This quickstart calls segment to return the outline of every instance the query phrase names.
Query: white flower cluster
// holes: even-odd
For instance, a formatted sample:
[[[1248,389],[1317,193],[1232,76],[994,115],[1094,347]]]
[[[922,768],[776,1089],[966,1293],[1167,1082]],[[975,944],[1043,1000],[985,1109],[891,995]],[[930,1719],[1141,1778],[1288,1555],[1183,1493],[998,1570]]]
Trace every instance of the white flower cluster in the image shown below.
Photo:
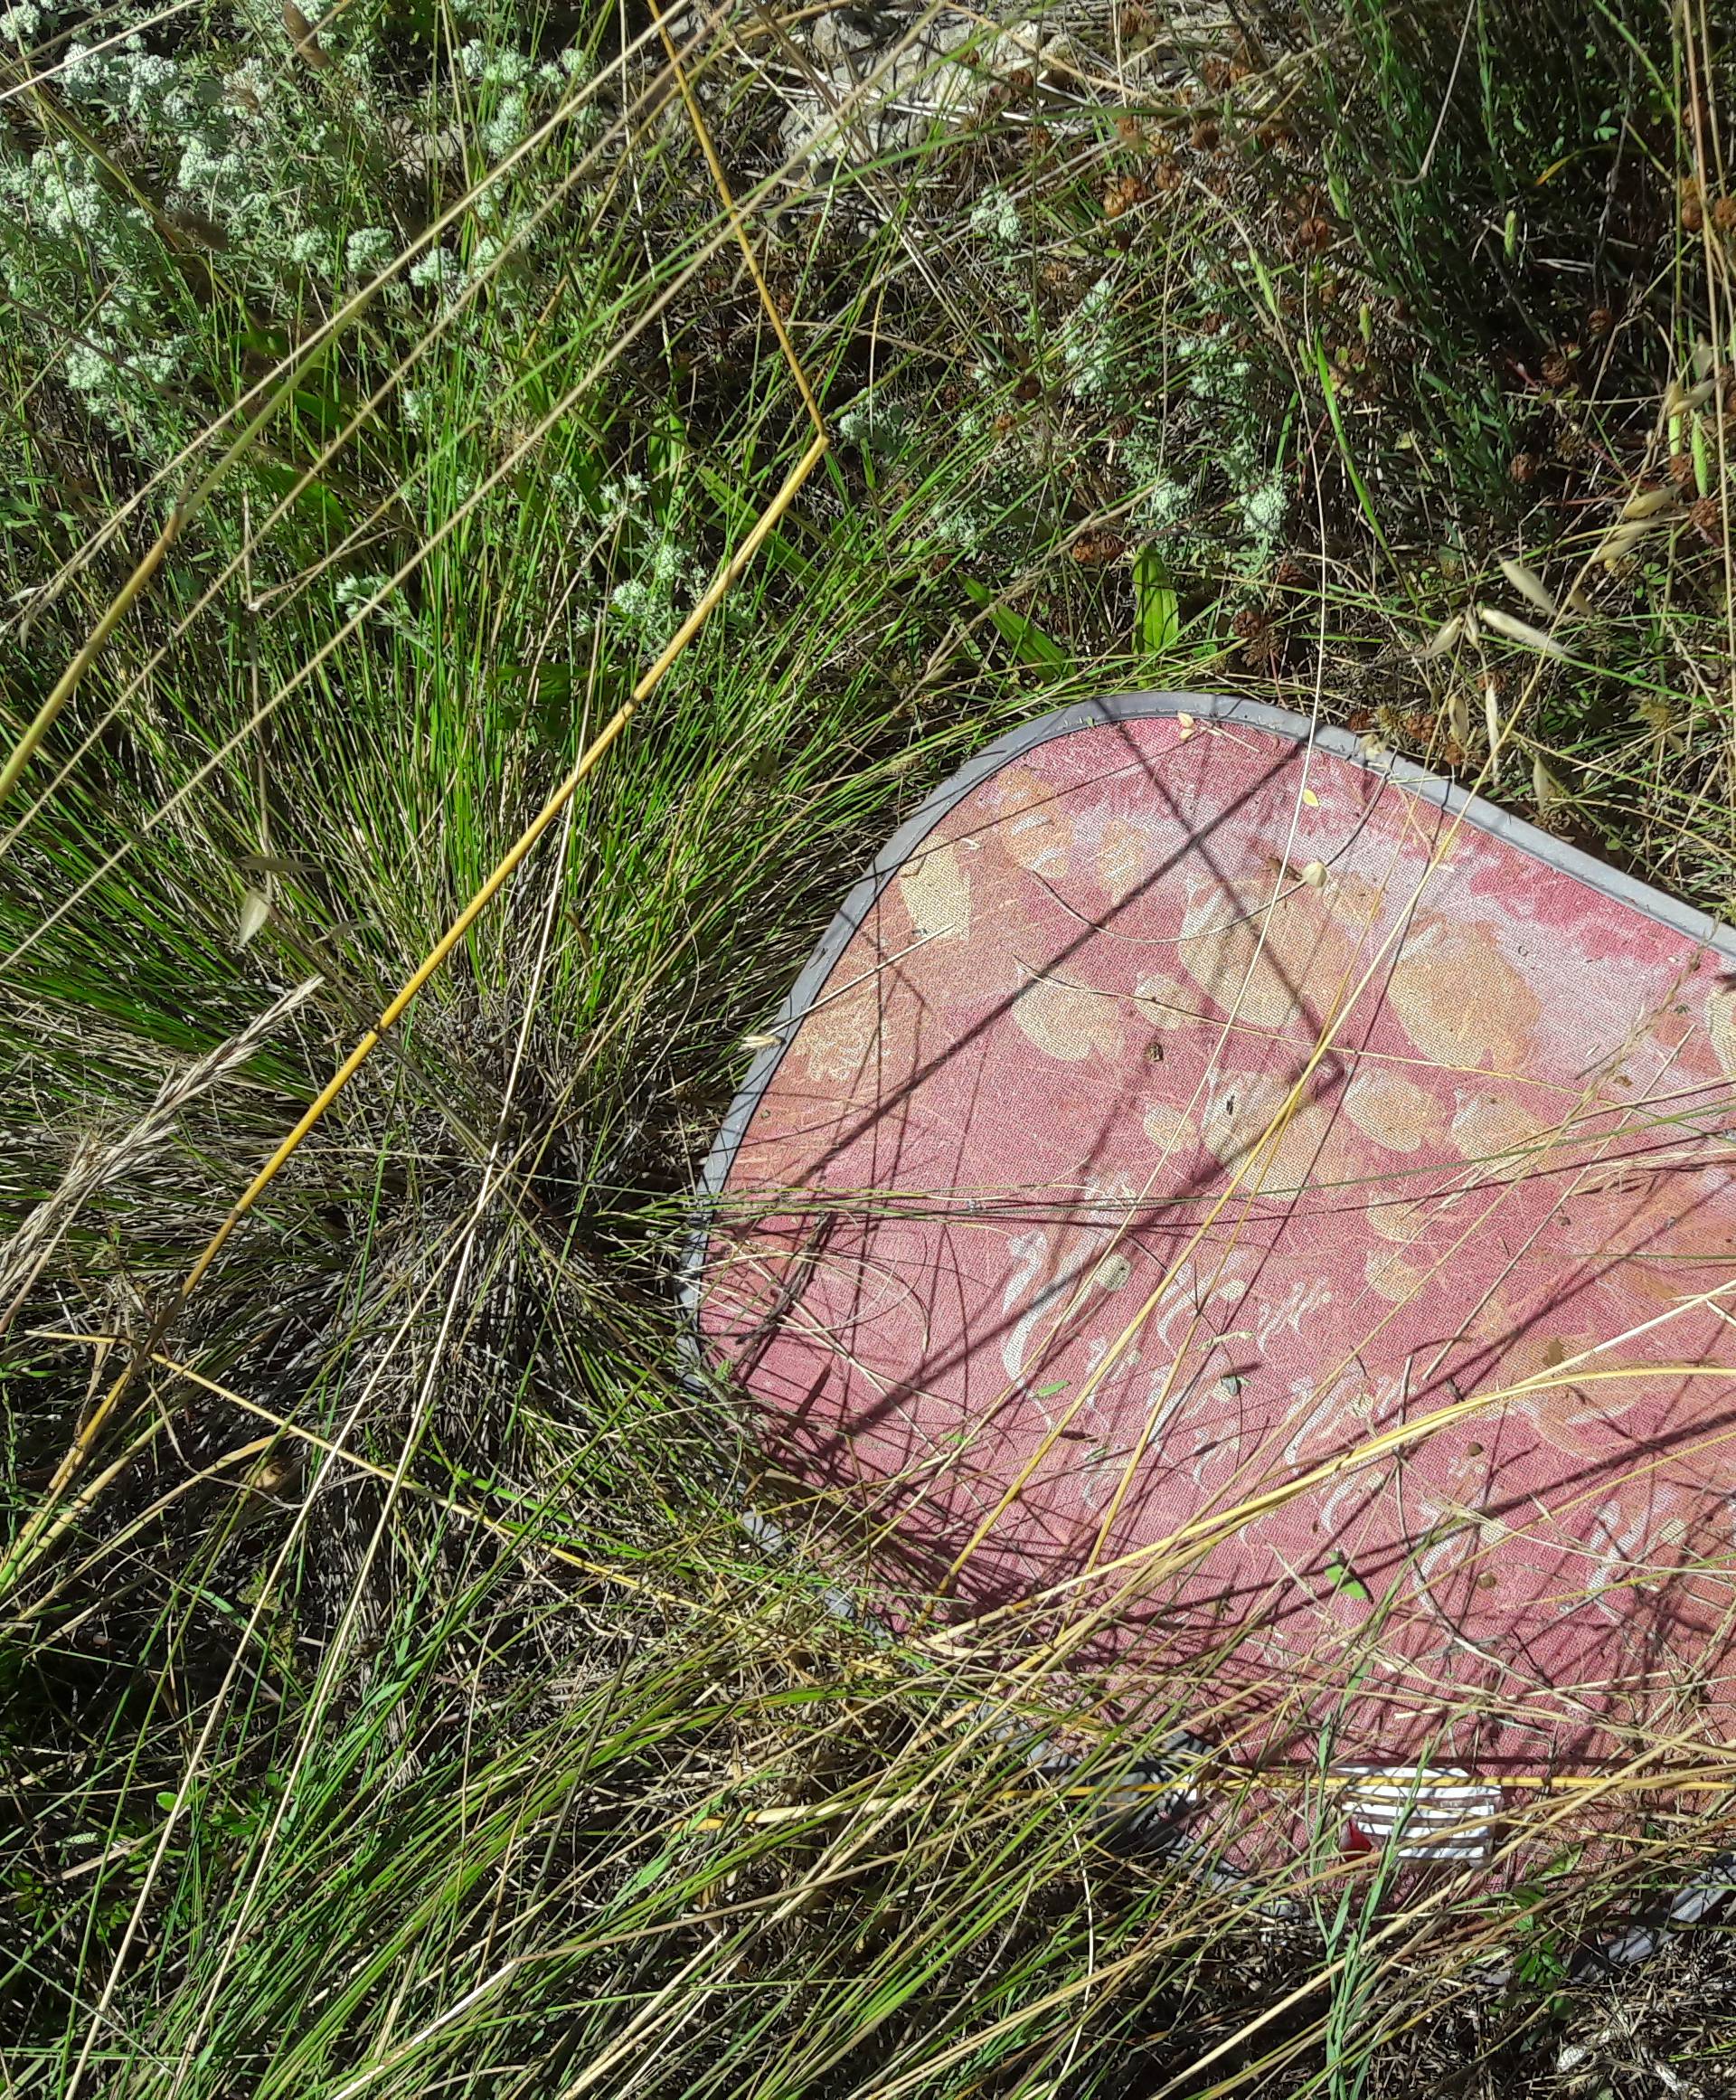
[[[66,344],[62,368],[67,381],[103,422],[137,433],[165,428],[175,420],[161,396],[184,349],[184,338],[152,297],[142,260],[155,237],[144,212],[103,186],[93,166],[71,141],[39,147],[23,165],[0,165],[0,274],[13,304],[27,310],[48,302],[90,314]],[[104,296],[92,312],[89,289],[92,277],[106,283]]]
[[[884,399],[869,391],[835,418],[835,428],[842,438],[867,451],[888,454],[897,449],[909,421],[909,411],[904,402]]]
[[[1088,402],[1105,402],[1116,393],[1121,363],[1112,279],[1107,275],[1097,279],[1062,324],[1060,341],[1069,384],[1077,400]]]
[[[492,49],[477,38],[462,46],[458,56],[466,79],[486,91],[480,99],[483,113],[476,136],[489,161],[503,160],[529,136],[533,127],[532,99],[534,92],[556,93],[585,72],[584,54],[571,47],[556,60],[538,63],[512,48]]]
[[[968,222],[971,233],[1003,250],[1012,250],[1018,246],[1022,238],[1023,229],[1016,203],[1009,193],[1002,187],[993,186],[984,191],[972,208]]]

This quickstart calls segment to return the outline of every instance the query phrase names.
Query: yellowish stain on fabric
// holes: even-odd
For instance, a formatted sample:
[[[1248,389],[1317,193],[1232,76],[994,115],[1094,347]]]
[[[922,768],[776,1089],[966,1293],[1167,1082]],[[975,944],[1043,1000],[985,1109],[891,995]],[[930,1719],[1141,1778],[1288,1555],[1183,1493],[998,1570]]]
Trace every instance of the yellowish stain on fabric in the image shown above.
[[[1144,828],[1124,818],[1112,817],[1105,821],[1097,854],[1098,877],[1112,905],[1120,905],[1137,889],[1146,877],[1150,852],[1150,836]]]
[[[1141,979],[1135,989],[1134,1002],[1139,1014],[1155,1027],[1168,1030],[1198,1026],[1206,1017],[1199,1012],[1199,992],[1164,974],[1148,974]]]
[[[1269,1073],[1222,1074],[1202,1119],[1201,1140],[1224,1168],[1246,1168],[1243,1187],[1267,1193],[1298,1189],[1316,1178],[1321,1148],[1330,1121],[1326,1110],[1316,1102],[1300,1102],[1275,1137],[1271,1130],[1291,1090],[1282,1079]]]
[[[1080,1062],[1096,1052],[1112,1058],[1119,1056],[1121,1034],[1115,1000],[1055,979],[1042,979],[1030,983],[1014,1002],[1013,1017],[1024,1035],[1045,1055],[1066,1062]]]
[[[1705,1011],[1706,1026],[1720,1069],[1726,1080],[1736,1083],[1736,988],[1722,987],[1713,989],[1707,997]]]
[[[813,1080],[844,1084],[857,1077],[874,1046],[879,1029],[879,999],[873,984],[865,984],[819,1007],[802,1026],[792,1048]]]
[[[971,922],[971,893],[969,878],[955,846],[941,843],[927,849],[902,868],[898,877],[899,891],[910,918],[916,938],[961,940],[968,934]]]
[[[1397,1305],[1410,1301],[1427,1287],[1431,1280],[1429,1269],[1406,1260],[1397,1253],[1380,1247],[1369,1249],[1364,1260],[1364,1276],[1369,1288],[1388,1302]]]
[[[1547,1127],[1514,1100],[1501,1093],[1479,1090],[1461,1096],[1451,1123],[1451,1142],[1463,1158],[1487,1165],[1491,1170],[1510,1173],[1529,1171],[1533,1167],[1535,1151]]]
[[[1258,894],[1241,898],[1215,885],[1192,898],[1184,918],[1178,955],[1187,974],[1208,998],[1240,1022],[1265,1030],[1282,1029],[1327,1007],[1346,978],[1354,952],[1353,943],[1317,891],[1307,887],[1282,896],[1269,907]]]
[[[1029,872],[1043,868],[1055,874],[1073,850],[1074,825],[1066,813],[1066,799],[1055,785],[1025,768],[1014,766],[1000,776],[994,799],[996,811],[994,839],[1007,858]]]
[[[1524,975],[1503,955],[1487,930],[1434,920],[1423,922],[1407,942],[1388,980],[1387,998],[1419,1049],[1434,1061],[1448,1067],[1524,1070],[1542,1006]]]
[[[1438,1096],[1396,1074],[1368,1066],[1358,1073],[1347,1087],[1344,1101],[1344,1113],[1372,1141],[1390,1151],[1409,1154],[1438,1138],[1445,1117]]]
[[[1159,1102],[1147,1107],[1143,1117],[1143,1128],[1151,1144],[1161,1152],[1173,1156],[1191,1153],[1196,1141],[1193,1121],[1172,1103]]]

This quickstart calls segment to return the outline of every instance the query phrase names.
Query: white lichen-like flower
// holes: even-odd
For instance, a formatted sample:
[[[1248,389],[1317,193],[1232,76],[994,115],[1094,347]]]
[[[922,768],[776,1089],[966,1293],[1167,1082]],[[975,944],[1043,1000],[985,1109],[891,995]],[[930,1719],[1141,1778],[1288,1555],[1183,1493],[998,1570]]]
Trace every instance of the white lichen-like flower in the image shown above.
[[[347,274],[354,277],[371,276],[396,256],[397,241],[387,230],[375,226],[364,226],[353,231],[347,237],[344,246],[344,267]]]
[[[187,137],[177,171],[176,184],[182,191],[206,203],[215,203],[237,184],[244,172],[239,153],[213,150],[211,141],[196,130]]]
[[[1105,400],[1114,393],[1118,363],[1113,285],[1109,276],[1099,278],[1061,326],[1061,347],[1070,385],[1076,397],[1084,402]]]
[[[1288,510],[1288,497],[1283,483],[1275,476],[1271,476],[1242,493],[1238,501],[1242,524],[1249,535],[1256,540],[1271,541],[1282,530]]]
[[[903,402],[882,399],[871,392],[836,417],[836,427],[841,437],[866,449],[886,451],[895,449],[908,421],[908,410]]]
[[[408,273],[410,282],[419,288],[449,291],[458,284],[463,273],[458,258],[448,251],[435,247],[427,251],[410,264]]]
[[[527,99],[522,92],[511,91],[504,96],[494,116],[481,127],[479,142],[490,160],[505,158],[530,133],[530,121]]]
[[[1011,194],[1004,188],[995,186],[985,191],[973,207],[968,222],[971,232],[1003,248],[1013,248],[1020,242],[1023,229],[1017,207]]]
[[[14,44],[26,45],[34,40],[44,21],[44,11],[24,0],[23,4],[15,5],[0,14],[0,39]]]

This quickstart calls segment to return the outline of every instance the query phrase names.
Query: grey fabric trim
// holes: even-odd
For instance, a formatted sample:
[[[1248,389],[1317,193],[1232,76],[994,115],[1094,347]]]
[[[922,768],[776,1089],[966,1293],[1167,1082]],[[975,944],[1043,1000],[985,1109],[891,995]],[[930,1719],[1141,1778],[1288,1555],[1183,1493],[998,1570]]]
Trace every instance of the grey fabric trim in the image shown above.
[[[1233,722],[1283,735],[1388,781],[1682,934],[1736,968],[1736,931],[1585,854],[1394,753],[1370,753],[1356,734],[1258,701],[1205,693],[1136,692],[1080,703],[1022,724],[996,740],[933,791],[897,829],[848,894],[766,1031],[777,1040],[757,1055],[720,1128],[696,1183],[692,1225],[680,1266],[681,1300],[696,1324],[709,1231],[708,1211],[724,1187],[738,1149],[793,1036],[823,989],[832,969],[891,881],[931,829],[976,788],[1016,758],[1052,740],[1092,726],[1184,714],[1203,721]],[[689,1339],[697,1358],[697,1330]]]

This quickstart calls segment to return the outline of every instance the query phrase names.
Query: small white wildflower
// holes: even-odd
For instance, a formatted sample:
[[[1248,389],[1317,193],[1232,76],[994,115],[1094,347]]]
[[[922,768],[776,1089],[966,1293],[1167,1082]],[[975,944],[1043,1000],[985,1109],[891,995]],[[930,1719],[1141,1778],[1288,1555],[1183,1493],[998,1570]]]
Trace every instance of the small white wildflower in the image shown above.
[[[410,282],[420,288],[434,288],[443,291],[451,289],[462,274],[458,258],[449,251],[438,248],[431,248],[420,256],[410,267],[408,273]]]
[[[334,596],[340,614],[346,620],[366,607],[370,617],[382,616],[387,601],[371,605],[369,601],[386,591],[389,580],[385,575],[374,573],[363,575],[347,574],[339,577],[335,586]]]
[[[969,219],[969,228],[973,234],[1005,248],[1016,247],[1021,238],[1022,227],[1016,203],[1005,189],[996,186],[985,191],[973,208]]]
[[[208,138],[195,131],[185,142],[176,176],[177,187],[189,194],[209,202],[231,186],[243,172],[240,155],[231,152],[214,152]]]
[[[1114,392],[1118,361],[1114,313],[1114,288],[1109,277],[1099,278],[1061,326],[1061,348],[1072,393],[1081,401],[1101,400]]]
[[[1276,477],[1270,477],[1244,492],[1237,501],[1245,532],[1257,540],[1270,540],[1281,530],[1288,512],[1288,496],[1283,485]]]
[[[68,351],[65,362],[65,374],[68,383],[78,392],[90,395],[110,393],[116,367],[98,349],[87,345],[80,345]]]
[[[647,492],[647,484],[642,477],[628,471],[618,478],[605,482],[599,490],[596,498],[601,525],[610,528],[623,522],[634,513]]]
[[[43,11],[25,0],[24,4],[14,6],[0,15],[0,37],[14,43],[27,44],[34,39],[43,22]]]
[[[393,236],[383,228],[365,225],[351,232],[344,244],[344,267],[347,274],[355,277],[370,276],[396,255],[397,244]]]
[[[498,160],[506,156],[528,136],[530,126],[528,107],[525,95],[514,90],[504,96],[495,113],[480,129],[479,143],[490,159]]]
[[[285,255],[292,264],[305,267],[320,261],[328,251],[328,236],[318,231],[308,228],[293,234],[286,244]]]
[[[479,40],[470,40],[461,47],[458,54],[461,70],[467,80],[477,82],[482,79],[488,57],[486,46]]]

